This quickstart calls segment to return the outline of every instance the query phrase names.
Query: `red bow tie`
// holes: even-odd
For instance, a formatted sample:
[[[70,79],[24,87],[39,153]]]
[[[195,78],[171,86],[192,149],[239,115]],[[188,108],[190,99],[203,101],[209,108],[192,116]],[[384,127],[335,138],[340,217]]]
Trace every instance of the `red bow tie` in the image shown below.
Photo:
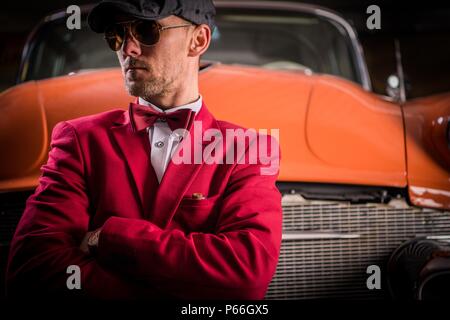
[[[143,130],[154,125],[154,124],[158,119],[167,123],[172,131],[174,131],[177,129],[184,129],[189,130],[191,123],[195,116],[195,112],[190,109],[181,109],[174,112],[165,113],[156,111],[152,107],[131,103],[129,111],[131,120],[135,129],[139,131]]]

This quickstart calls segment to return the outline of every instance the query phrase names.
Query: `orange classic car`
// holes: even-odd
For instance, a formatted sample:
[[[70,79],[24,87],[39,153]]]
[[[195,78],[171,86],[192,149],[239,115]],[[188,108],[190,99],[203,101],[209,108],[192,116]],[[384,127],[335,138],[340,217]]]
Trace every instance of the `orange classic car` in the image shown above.
[[[283,195],[283,242],[277,271],[266,295],[267,299],[353,298],[423,298],[447,295],[449,290],[440,285],[450,278],[449,248],[450,234],[450,92],[408,101],[373,93],[363,53],[355,31],[347,21],[333,11],[310,5],[283,2],[217,1],[218,15],[212,45],[203,58],[200,74],[201,92],[215,117],[257,129],[279,129],[282,158],[278,186]],[[27,199],[37,186],[41,166],[46,162],[52,129],[58,122],[117,108],[126,108],[133,98],[126,94],[116,56],[102,42],[102,36],[89,31],[85,17],[80,31],[66,28],[67,13],[62,11],[46,17],[30,36],[24,49],[17,85],[0,94],[0,151],[0,243],[3,271],[10,241]],[[371,269],[380,269],[381,285],[370,286]],[[424,263],[410,265],[414,257]],[[91,6],[82,7],[83,18]],[[418,254],[413,248],[427,248]]]

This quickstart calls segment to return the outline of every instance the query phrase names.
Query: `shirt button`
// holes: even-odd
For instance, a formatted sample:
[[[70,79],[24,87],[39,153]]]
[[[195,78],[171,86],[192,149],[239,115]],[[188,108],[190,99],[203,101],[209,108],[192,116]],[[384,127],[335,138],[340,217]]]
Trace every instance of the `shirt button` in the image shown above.
[[[167,121],[165,117],[161,117],[163,118],[160,118],[161,123],[162,122],[166,122]]]
[[[155,143],[155,147],[160,148],[164,147],[164,142],[160,141]]]

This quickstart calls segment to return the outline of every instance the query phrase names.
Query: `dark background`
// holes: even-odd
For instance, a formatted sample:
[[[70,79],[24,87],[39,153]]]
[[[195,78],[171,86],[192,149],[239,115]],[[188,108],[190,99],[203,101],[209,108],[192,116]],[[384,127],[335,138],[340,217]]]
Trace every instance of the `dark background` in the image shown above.
[[[403,64],[406,76],[410,86],[409,98],[419,97],[450,90],[450,4],[434,0],[422,1],[417,4],[407,1],[324,0],[308,0],[303,2],[322,6],[334,10],[346,18],[357,30],[365,55],[375,92],[385,95],[386,80],[389,75],[396,72],[394,49],[394,40],[398,39],[402,50]],[[22,49],[28,34],[39,21],[50,12],[67,8],[71,4],[88,4],[94,1],[78,0],[43,0],[32,3],[26,3],[15,1],[3,3],[0,15],[0,38],[3,42],[0,54],[0,91],[5,89],[15,84]],[[366,21],[369,15],[365,11],[370,4],[375,4],[381,7],[381,30],[367,30]]]

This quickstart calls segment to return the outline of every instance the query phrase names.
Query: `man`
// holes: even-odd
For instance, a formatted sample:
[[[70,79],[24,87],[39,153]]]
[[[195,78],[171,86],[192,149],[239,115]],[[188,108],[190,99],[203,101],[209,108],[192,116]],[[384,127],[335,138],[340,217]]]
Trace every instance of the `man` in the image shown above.
[[[89,25],[96,32],[103,33],[110,48],[117,52],[127,90],[137,98],[128,111],[116,110],[60,123],[54,128],[48,162],[43,166],[38,188],[29,199],[11,245],[7,274],[7,293],[11,296],[29,295],[74,296],[109,299],[150,298],[217,299],[262,299],[275,271],[281,243],[281,196],[275,185],[278,169],[268,174],[263,171],[265,165],[260,157],[252,164],[250,152],[267,136],[258,136],[239,149],[239,139],[216,139],[214,146],[223,146],[222,158],[235,151],[234,162],[175,163],[174,159],[186,159],[193,149],[194,158],[198,151],[198,142],[190,136],[201,124],[201,133],[213,132],[225,135],[225,131],[241,129],[235,125],[215,119],[209,112],[199,93],[198,74],[200,56],[209,48],[214,22],[215,8],[210,0],[170,1],[131,0],[126,1],[104,1],[95,7],[89,15]],[[273,160],[278,160],[278,146],[270,138],[269,151]],[[200,152],[211,146],[201,141]],[[229,103],[239,103],[235,96]]]

